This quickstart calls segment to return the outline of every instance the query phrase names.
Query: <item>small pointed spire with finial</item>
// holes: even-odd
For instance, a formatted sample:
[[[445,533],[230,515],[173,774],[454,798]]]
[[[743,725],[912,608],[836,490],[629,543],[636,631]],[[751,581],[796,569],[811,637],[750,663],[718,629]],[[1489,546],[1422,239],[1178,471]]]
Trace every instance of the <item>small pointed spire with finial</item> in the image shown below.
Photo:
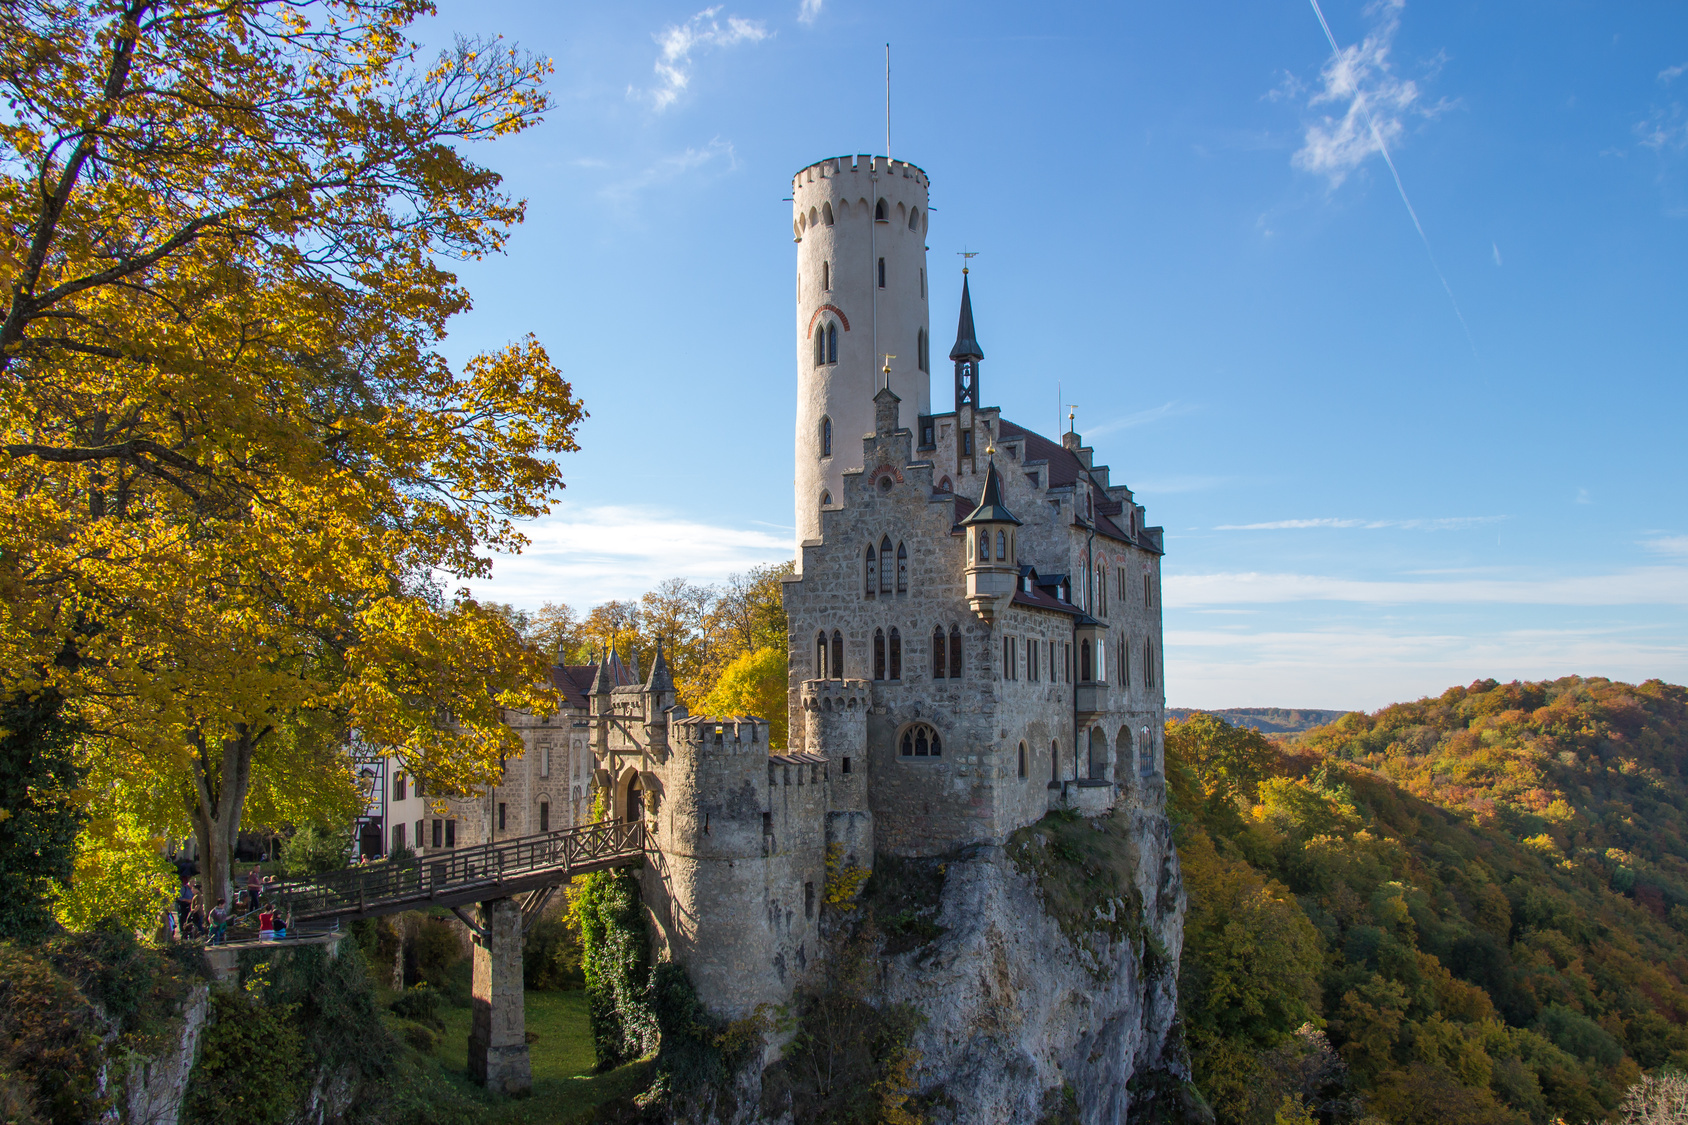
[[[664,692],[671,693],[675,690],[674,683],[666,661],[664,657],[661,638],[658,638],[654,657],[645,689],[648,694],[655,694]]]
[[[980,502],[977,508],[961,522],[965,526],[981,523],[1009,523],[1020,526],[1021,522],[1002,503],[1000,478],[992,458],[988,465],[986,482]]]

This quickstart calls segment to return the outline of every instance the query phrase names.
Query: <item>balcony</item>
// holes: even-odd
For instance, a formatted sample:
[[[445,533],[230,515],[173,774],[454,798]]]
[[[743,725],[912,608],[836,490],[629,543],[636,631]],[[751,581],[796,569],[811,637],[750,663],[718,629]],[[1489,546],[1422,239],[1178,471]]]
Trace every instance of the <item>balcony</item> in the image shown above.
[[[1080,682],[1074,686],[1075,700],[1075,708],[1080,715],[1101,713],[1109,708],[1109,685],[1104,682],[1092,682]]]

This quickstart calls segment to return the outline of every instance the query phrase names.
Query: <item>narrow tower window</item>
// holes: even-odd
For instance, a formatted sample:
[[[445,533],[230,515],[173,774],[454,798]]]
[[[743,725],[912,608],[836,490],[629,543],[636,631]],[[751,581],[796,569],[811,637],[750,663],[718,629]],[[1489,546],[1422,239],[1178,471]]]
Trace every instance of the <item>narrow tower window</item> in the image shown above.
[[[892,571],[892,549],[889,537],[882,538],[880,549],[880,557],[881,565],[879,579],[879,592],[885,594],[891,593]]]
[[[920,371],[929,371],[928,348],[928,341],[926,332],[923,328],[917,331],[917,364]]]
[[[1051,786],[1059,782],[1059,762],[1058,741],[1052,741],[1050,753],[1051,755],[1051,774],[1050,774]]]
[[[823,417],[821,424],[821,457],[830,457],[832,453],[833,426],[830,417]]]
[[[823,490],[820,499],[820,505],[824,507],[832,505],[832,499],[829,491]]]
[[[889,644],[889,680],[900,681],[902,666],[902,644],[899,630],[895,626],[890,631]]]
[[[945,634],[940,626],[935,628],[932,640],[932,671],[934,680],[943,680],[946,676],[946,667]]]
[[[906,546],[899,541],[896,554],[897,565],[896,588],[898,593],[906,593],[908,588],[907,573],[907,555]]]
[[[1088,682],[1092,680],[1091,649],[1091,642],[1087,639],[1081,642],[1080,655],[1080,682]]]
[[[866,558],[866,570],[865,593],[870,597],[876,593],[878,582],[877,555],[874,547],[869,545]]]
[[[949,641],[949,674],[951,679],[958,679],[962,677],[963,667],[962,642],[958,627],[952,626]]]
[[[827,326],[827,363],[837,363],[837,325],[833,323]]]
[[[908,229],[912,231],[917,231],[919,215],[918,208],[911,208],[909,215]]]
[[[1018,747],[1018,778],[1025,779],[1027,775],[1027,752],[1025,743],[1021,742]]]
[[[828,262],[823,261],[822,266],[822,287],[823,291],[830,291],[830,271]]]
[[[877,275],[877,281],[878,287],[882,289],[886,287],[886,270],[885,259],[882,257],[878,259]]]
[[[886,642],[883,630],[876,628],[873,641],[873,678],[877,681],[883,681],[886,677]]]
[[[815,670],[816,678],[824,680],[828,678],[827,673],[827,635],[823,631],[818,634],[816,643]]]
[[[1005,532],[999,530],[997,534],[997,539],[996,556],[999,561],[1006,561],[1007,557],[1007,540]]]
[[[843,641],[841,631],[834,630],[832,636],[831,659],[830,668],[833,679],[844,679]]]
[[[879,199],[875,208],[875,221],[887,221],[887,211],[885,199]]]
[[[818,366],[825,363],[825,348],[826,330],[824,325],[816,329],[814,348],[814,363]]]
[[[926,292],[924,272],[924,267],[919,268],[919,289],[920,297],[923,301],[926,297]]]
[[[834,217],[832,209],[829,202],[822,204],[822,215],[824,223],[829,226],[834,224]]]

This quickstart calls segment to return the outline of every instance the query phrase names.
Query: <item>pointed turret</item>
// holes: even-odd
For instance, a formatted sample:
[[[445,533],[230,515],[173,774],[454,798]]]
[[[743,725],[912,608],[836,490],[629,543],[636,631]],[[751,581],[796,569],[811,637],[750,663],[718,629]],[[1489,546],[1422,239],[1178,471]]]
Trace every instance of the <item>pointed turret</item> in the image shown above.
[[[988,466],[986,483],[979,504],[973,512],[961,522],[963,526],[988,523],[1003,523],[1018,526],[1022,523],[1002,504],[1000,478],[992,457]]]
[[[983,354],[976,338],[967,274],[964,269],[964,282],[960,308],[957,337],[950,353],[951,360],[970,359],[976,361],[984,359]]]
[[[663,654],[661,638],[659,638],[645,689],[647,693],[674,692],[674,682]]]
[[[983,354],[976,338],[967,274],[965,269],[956,343],[949,354],[955,365],[955,403],[958,414],[966,404],[976,408],[980,405],[978,390],[979,366]]]
[[[992,458],[988,465],[986,482],[978,507],[961,522],[966,528],[966,576],[968,601],[975,613],[986,622],[991,621],[1001,606],[1011,599],[1018,584],[1016,529],[1021,523],[1006,507],[1002,499],[1002,482]]]
[[[596,674],[592,690],[592,695],[610,696],[613,686],[610,669],[610,661],[613,657],[613,653],[607,656],[601,656],[598,662]]]

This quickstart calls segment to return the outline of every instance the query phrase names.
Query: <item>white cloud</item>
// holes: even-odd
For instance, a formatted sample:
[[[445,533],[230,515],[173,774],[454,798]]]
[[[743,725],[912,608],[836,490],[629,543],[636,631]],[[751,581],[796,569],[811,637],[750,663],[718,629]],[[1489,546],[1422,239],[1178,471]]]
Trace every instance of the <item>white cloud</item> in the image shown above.
[[[1667,84],[1688,71],[1688,63],[1671,66],[1659,72],[1657,77],[1659,81]]]
[[[1670,556],[1688,558],[1688,535],[1670,535],[1658,537],[1643,541],[1642,545],[1649,551]]]
[[[1601,675],[1633,682],[1657,676],[1681,682],[1688,670],[1688,644],[1675,634],[1636,628],[1498,629],[1490,632],[1418,633],[1366,626],[1300,631],[1265,631],[1240,635],[1232,629],[1184,628],[1170,623],[1166,639],[1166,680],[1169,702],[1184,707],[1271,706],[1373,709],[1392,703],[1440,693],[1448,687],[1491,676],[1502,680],[1555,678],[1566,675]]]
[[[675,102],[688,87],[694,63],[692,55],[711,49],[759,42],[772,35],[761,21],[728,16],[724,26],[716,18],[722,7],[718,5],[699,12],[683,24],[670,25],[654,36],[661,51],[653,67],[658,79],[657,87],[644,93],[659,112]]]
[[[798,20],[803,23],[811,24],[820,16],[823,5],[823,0],[801,0]]]
[[[736,150],[730,142],[716,138],[700,148],[688,147],[684,151],[661,157],[637,172],[622,177],[610,179],[599,191],[599,196],[615,204],[626,204],[645,189],[674,179],[683,175],[696,175],[700,169],[713,166],[729,172],[737,167]]]
[[[1083,434],[1088,438],[1094,438],[1125,429],[1133,428],[1166,418],[1189,414],[1197,410],[1194,405],[1170,401],[1159,406],[1132,413],[1085,429]]]
[[[1498,267],[1503,265],[1502,255],[1498,248],[1498,244],[1492,242],[1493,260],[1495,265]]]
[[[1432,112],[1419,104],[1421,94],[1415,82],[1397,77],[1391,70],[1389,55],[1405,0],[1379,0],[1366,10],[1377,22],[1362,42],[1336,51],[1322,70],[1322,86],[1309,101],[1309,106],[1334,105],[1340,108],[1340,116],[1326,116],[1306,128],[1303,146],[1291,158],[1295,167],[1326,176],[1332,187],[1339,185],[1351,171],[1401,137],[1408,114]]]
[[[1314,574],[1245,572],[1167,576],[1165,602],[1168,607],[1309,602],[1442,605],[1493,604],[1588,606],[1651,605],[1688,606],[1688,566],[1640,567],[1603,574],[1541,578],[1420,580],[1356,579]]]
[[[718,526],[691,519],[670,510],[633,506],[603,505],[564,508],[523,528],[532,542],[520,556],[495,555],[492,579],[469,582],[474,596],[533,609],[549,599],[583,608],[616,598],[636,597],[665,579],[678,576],[694,582],[716,582],[754,566],[787,561],[795,555],[792,536],[751,528]]]
[[[1390,528],[1424,530],[1444,530],[1461,529],[1505,520],[1506,516],[1479,516],[1424,519],[1392,519],[1316,518],[1291,519],[1236,525],[1217,525],[1214,530],[1266,530],[1328,528],[1356,528],[1373,529]]]

